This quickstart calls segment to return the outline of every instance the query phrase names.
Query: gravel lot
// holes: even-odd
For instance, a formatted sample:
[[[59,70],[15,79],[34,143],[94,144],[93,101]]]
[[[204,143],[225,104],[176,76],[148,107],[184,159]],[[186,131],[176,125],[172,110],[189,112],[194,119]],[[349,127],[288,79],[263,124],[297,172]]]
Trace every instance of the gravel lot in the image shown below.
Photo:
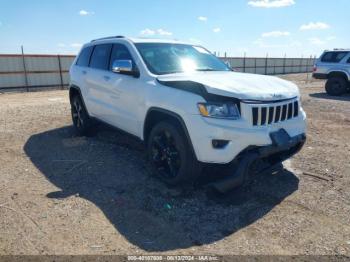
[[[196,255],[203,254],[225,255],[230,254],[350,254],[350,96],[334,98],[325,95],[322,80],[305,84],[305,75],[290,75],[285,77],[298,83],[303,93],[303,105],[308,115],[308,141],[303,150],[276,172],[256,175],[248,185],[220,198],[212,196],[204,187],[174,189],[168,188],[152,176],[147,163],[143,146],[135,139],[102,126],[95,137],[77,137],[72,129],[67,91],[56,91],[4,94],[0,94],[0,254],[142,254],[151,253]]]

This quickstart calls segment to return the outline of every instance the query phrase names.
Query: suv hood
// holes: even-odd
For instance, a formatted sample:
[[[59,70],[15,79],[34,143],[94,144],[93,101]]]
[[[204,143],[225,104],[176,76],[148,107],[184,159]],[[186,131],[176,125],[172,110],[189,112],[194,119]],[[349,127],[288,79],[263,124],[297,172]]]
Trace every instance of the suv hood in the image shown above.
[[[191,72],[189,73],[179,73],[159,76],[156,78],[160,81],[168,81],[172,82],[181,81],[190,81],[202,84],[206,89],[208,93],[219,95],[232,97],[240,99],[253,100],[276,100],[287,99],[299,96],[299,91],[297,86],[291,82],[276,77],[261,75],[232,72]]]

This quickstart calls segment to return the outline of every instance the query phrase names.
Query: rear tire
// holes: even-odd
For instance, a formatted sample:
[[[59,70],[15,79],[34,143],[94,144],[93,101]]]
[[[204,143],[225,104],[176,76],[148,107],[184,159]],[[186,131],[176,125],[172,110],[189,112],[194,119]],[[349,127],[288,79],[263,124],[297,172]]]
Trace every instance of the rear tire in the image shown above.
[[[93,123],[92,119],[89,116],[80,96],[77,95],[72,98],[71,105],[71,113],[73,124],[78,134],[82,136],[91,134],[90,133],[93,125]]]
[[[164,182],[170,185],[178,185],[187,182],[193,182],[200,174],[202,166],[198,161],[195,156],[181,126],[175,124],[170,122],[160,122],[154,126],[149,136],[147,145],[148,155],[153,169],[160,177]]]
[[[347,92],[347,88],[348,84],[346,80],[344,78],[340,77],[333,77],[329,78],[326,84],[326,93],[332,96],[339,96],[344,94]]]

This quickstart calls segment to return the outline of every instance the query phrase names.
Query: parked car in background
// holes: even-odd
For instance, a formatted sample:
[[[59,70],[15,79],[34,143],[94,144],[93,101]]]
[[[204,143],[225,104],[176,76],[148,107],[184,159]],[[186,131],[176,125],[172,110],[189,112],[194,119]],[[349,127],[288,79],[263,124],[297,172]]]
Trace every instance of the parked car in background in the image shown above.
[[[327,80],[325,89],[328,94],[334,96],[338,96],[350,91],[350,49],[336,49],[332,51],[325,51],[321,56],[316,62],[314,68],[313,77],[316,79],[325,79]]]
[[[208,163],[230,168],[230,176],[214,185],[218,190],[224,192],[242,183],[248,174],[253,163],[262,159],[270,165],[279,163],[297,153],[302,147],[306,138],[306,115],[301,106],[299,88],[294,84],[276,77],[233,72],[228,66],[201,46],[170,40],[144,39],[135,39],[120,36],[100,39],[85,44],[70,69],[70,98],[73,123],[80,134],[86,134],[93,126],[95,120],[99,120],[133,135],[144,141],[147,148],[150,161],[156,173],[168,184],[175,185],[193,180],[200,174],[202,166]]]

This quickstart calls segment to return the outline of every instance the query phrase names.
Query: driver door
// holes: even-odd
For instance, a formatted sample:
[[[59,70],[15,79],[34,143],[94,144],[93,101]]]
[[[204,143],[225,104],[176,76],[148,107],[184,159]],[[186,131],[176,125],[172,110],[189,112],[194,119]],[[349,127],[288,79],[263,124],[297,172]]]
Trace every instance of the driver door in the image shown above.
[[[142,101],[141,87],[140,78],[135,77],[135,76],[112,72],[112,65],[115,60],[131,60],[134,68],[136,68],[135,62],[126,46],[118,43],[113,45],[110,58],[109,68],[108,72],[105,72],[105,86],[108,90],[109,95],[109,104],[111,108],[110,113],[113,113],[109,118],[111,124],[127,132],[137,136],[139,135],[139,123],[137,115],[138,110]]]

